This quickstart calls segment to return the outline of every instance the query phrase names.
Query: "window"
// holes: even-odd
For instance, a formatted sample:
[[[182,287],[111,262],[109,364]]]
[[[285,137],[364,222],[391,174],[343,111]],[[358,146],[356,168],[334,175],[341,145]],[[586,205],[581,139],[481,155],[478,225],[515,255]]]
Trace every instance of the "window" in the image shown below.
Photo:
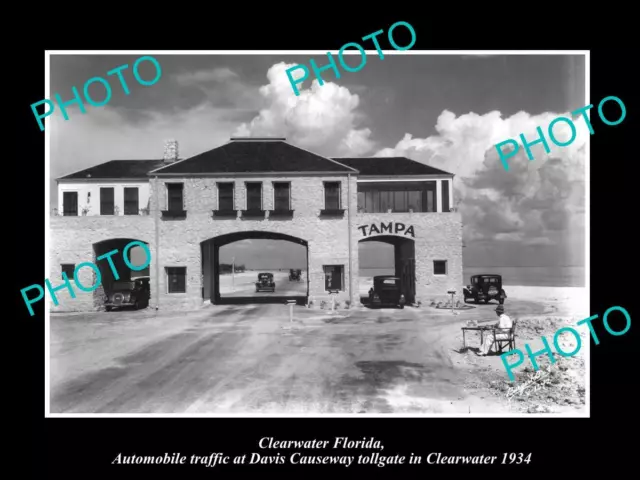
[[[444,180],[440,183],[442,183],[442,212],[449,212],[450,210],[449,199],[449,182],[448,180]]]
[[[139,189],[136,187],[124,187],[124,215],[139,215]]]
[[[434,275],[445,275],[447,274],[446,270],[447,264],[447,262],[443,260],[435,260],[434,263]]]
[[[325,276],[325,290],[335,290],[344,291],[344,265],[328,265],[323,267]]]
[[[114,187],[104,187],[100,189],[100,215],[114,215]]]
[[[274,188],[274,210],[281,211],[287,211],[291,209],[290,204],[290,183],[286,182],[274,182],[273,186]]]
[[[324,186],[325,194],[325,210],[340,210],[340,182],[325,182]]]
[[[78,216],[78,192],[63,192],[63,216]]]
[[[358,184],[358,211],[369,213],[386,213],[389,209],[393,212],[437,212],[436,195],[436,181],[425,181],[423,182],[368,182]]]
[[[186,267],[166,267],[167,276],[168,284],[168,293],[186,293]]]
[[[75,264],[61,264],[61,269],[62,273],[66,274],[66,276],[69,280],[74,278]]]
[[[229,182],[229,183],[217,183],[218,191],[218,210],[223,211],[227,211],[234,210],[234,183]]]
[[[262,183],[253,182],[251,183],[246,183],[247,201],[247,210],[262,210]]]
[[[183,183],[166,183],[167,193],[167,203],[168,211],[173,212],[180,212],[184,210],[183,193]]]

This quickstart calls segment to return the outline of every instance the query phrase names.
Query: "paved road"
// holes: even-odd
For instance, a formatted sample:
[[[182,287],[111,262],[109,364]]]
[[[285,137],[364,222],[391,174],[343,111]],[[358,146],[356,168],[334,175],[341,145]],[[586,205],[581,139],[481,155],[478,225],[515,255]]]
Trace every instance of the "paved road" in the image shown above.
[[[289,324],[287,308],[279,305],[213,307],[175,318],[156,318],[149,312],[96,313],[89,316],[51,317],[52,347],[51,412],[102,413],[116,412],[123,413],[316,413],[465,412],[472,403],[475,408],[487,408],[487,400],[468,398],[463,388],[465,372],[455,367],[450,359],[454,336],[467,316],[452,317],[449,312],[437,315],[417,309],[352,310],[348,318],[330,317],[321,311],[295,307],[299,323]],[[492,313],[493,306],[486,306],[483,316]]]

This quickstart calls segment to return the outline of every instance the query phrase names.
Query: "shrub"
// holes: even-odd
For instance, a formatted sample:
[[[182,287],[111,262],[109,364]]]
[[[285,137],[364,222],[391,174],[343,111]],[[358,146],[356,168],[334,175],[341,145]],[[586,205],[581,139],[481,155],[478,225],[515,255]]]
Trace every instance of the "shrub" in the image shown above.
[[[350,308],[351,302],[350,300],[346,300],[345,303],[345,308],[348,309]]]
[[[335,308],[336,310],[340,308],[341,304],[341,302],[336,300],[335,303]]]
[[[320,304],[320,308],[322,309],[326,309],[328,304],[327,301],[323,300],[322,300]]]

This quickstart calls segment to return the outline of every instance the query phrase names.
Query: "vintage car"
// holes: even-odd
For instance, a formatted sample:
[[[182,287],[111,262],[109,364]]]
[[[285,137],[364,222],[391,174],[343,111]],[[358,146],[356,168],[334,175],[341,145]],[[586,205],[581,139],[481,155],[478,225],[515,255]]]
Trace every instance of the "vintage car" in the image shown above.
[[[384,306],[396,306],[403,310],[406,301],[405,296],[401,290],[401,280],[399,277],[391,276],[375,276],[373,279],[373,286],[369,291],[369,305],[377,307]]]
[[[258,280],[255,285],[256,289],[256,292],[263,291],[268,291],[275,292],[275,283],[273,280],[275,276],[271,273],[258,273]]]
[[[465,302],[472,300],[476,303],[480,303],[482,301],[486,303],[493,299],[497,300],[502,305],[507,296],[502,286],[502,279],[501,275],[491,274],[472,275],[470,279],[470,284],[463,288],[463,293]]]
[[[299,269],[290,269],[289,277],[289,281],[300,281],[301,279],[301,270]]]
[[[150,287],[149,283],[150,277],[139,277],[128,281],[117,280],[109,287],[105,287],[104,307],[106,311],[110,311],[114,308],[131,307],[138,309],[149,307],[150,293]]]

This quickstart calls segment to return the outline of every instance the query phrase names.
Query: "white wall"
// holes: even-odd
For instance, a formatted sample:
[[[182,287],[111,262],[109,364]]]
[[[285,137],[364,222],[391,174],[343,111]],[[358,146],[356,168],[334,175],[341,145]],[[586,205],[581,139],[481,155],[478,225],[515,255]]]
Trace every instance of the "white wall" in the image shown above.
[[[83,216],[82,211],[85,206],[90,206],[87,216],[91,216],[100,215],[100,187],[114,187],[114,204],[117,208],[117,215],[124,216],[124,187],[137,187],[139,190],[139,209],[146,208],[148,203],[150,192],[149,182],[144,180],[134,181],[121,180],[115,181],[103,181],[97,180],[89,182],[83,180],[79,182],[69,181],[58,181],[58,203],[57,207],[60,215],[63,211],[63,193],[67,191],[73,191],[78,192],[78,215]]]

